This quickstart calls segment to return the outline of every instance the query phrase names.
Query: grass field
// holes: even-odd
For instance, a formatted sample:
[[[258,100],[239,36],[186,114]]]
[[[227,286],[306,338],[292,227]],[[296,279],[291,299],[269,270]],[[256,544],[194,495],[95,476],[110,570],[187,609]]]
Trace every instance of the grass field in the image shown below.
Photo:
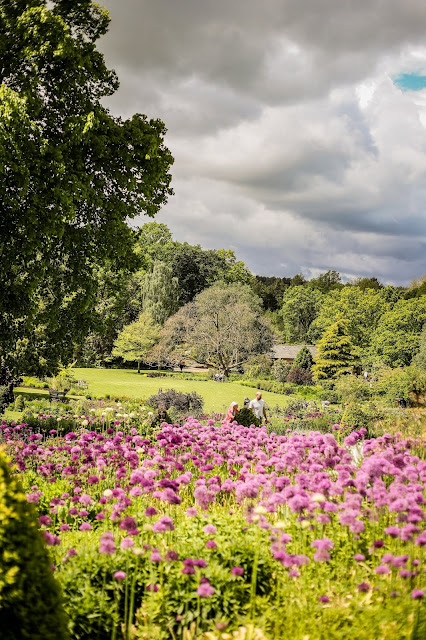
[[[236,383],[219,383],[211,381],[185,380],[176,375],[172,377],[156,378],[150,378],[131,370],[79,368],[74,370],[76,378],[86,380],[89,386],[88,392],[96,396],[104,396],[108,393],[111,397],[118,396],[126,396],[138,398],[144,400],[157,392],[159,388],[165,389],[172,388],[184,392],[196,391],[204,398],[205,404],[204,408],[208,411],[223,411],[233,401],[238,401],[242,407],[244,396],[254,397],[255,390]],[[280,405],[285,407],[288,402],[288,396],[267,392],[262,392],[265,402],[270,406]]]

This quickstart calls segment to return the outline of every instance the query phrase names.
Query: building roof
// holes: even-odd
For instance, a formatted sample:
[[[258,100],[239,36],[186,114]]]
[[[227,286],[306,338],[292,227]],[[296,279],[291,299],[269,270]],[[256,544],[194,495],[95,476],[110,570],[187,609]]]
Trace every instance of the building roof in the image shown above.
[[[272,359],[295,359],[298,353],[303,347],[304,345],[298,345],[276,344],[272,348],[270,355]],[[316,358],[318,351],[316,346],[312,345],[306,345],[306,346],[311,353],[314,359]]]

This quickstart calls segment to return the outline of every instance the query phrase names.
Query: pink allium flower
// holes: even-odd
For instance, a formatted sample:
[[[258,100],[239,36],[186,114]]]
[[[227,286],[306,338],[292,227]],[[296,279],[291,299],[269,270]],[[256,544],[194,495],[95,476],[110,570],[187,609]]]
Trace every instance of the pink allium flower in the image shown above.
[[[215,541],[213,540],[208,540],[206,543],[206,548],[210,549],[214,549],[217,548],[217,545]]]
[[[191,507],[187,509],[186,514],[189,517],[194,517],[198,515],[197,509],[195,507]]]
[[[328,596],[324,595],[319,597],[319,601],[322,603],[328,603],[330,601]]]
[[[153,507],[148,507],[145,511],[145,516],[147,517],[151,517],[156,515],[157,514],[157,510]]]
[[[365,593],[369,591],[371,587],[370,586],[368,583],[362,582],[364,583],[360,583],[357,587],[358,591],[362,593]]]
[[[300,577],[300,573],[297,569],[293,568],[294,569],[290,569],[288,573],[289,577],[296,578]]]
[[[52,534],[48,531],[43,531],[43,537],[45,541],[48,546],[56,546],[60,544],[60,538]]]
[[[68,531],[70,530],[70,526],[67,524],[62,524],[59,529],[61,531]]]
[[[354,560],[357,562],[361,562],[365,561],[365,556],[362,554],[355,554],[354,556]]]
[[[315,540],[311,543],[311,547],[315,548],[319,551],[327,551],[331,550],[334,546],[334,542],[331,539],[327,538],[322,538],[324,539],[319,539]]]
[[[238,566],[234,566],[231,570],[231,574],[237,576],[243,576],[244,574],[244,570],[243,568]]]
[[[133,517],[129,516],[125,516],[121,522],[120,521],[119,527],[120,529],[129,531],[137,528],[137,524],[135,519]]]
[[[215,590],[214,589],[207,581],[203,583],[198,586],[197,591],[198,596],[207,598],[212,596],[213,595]]]
[[[210,535],[215,535],[216,533],[216,527],[213,525],[209,524],[205,526],[203,530],[205,534]]]
[[[317,551],[314,555],[314,561],[319,562],[326,562],[330,560],[330,554],[326,551]]]
[[[155,563],[157,563],[161,562],[162,558],[160,553],[158,551],[154,550],[151,554],[150,556],[150,560]]]
[[[414,589],[411,594],[411,598],[414,599],[421,599],[423,598],[425,593],[423,590],[415,589]]]
[[[50,526],[52,523],[52,521],[50,517],[46,515],[39,517],[39,524],[45,526]]]
[[[96,513],[95,520],[100,521],[105,519],[105,514],[101,512],[97,514]]]
[[[157,584],[149,584],[147,585],[146,586],[146,590],[150,592],[158,592],[159,588]]]
[[[85,522],[81,524],[79,528],[80,531],[87,531],[92,530],[92,526],[87,522]]]
[[[111,555],[115,552],[116,548],[114,542],[114,538],[111,532],[108,531],[101,535],[100,540],[100,546],[99,553]]]
[[[84,505],[84,506],[88,506],[88,505],[93,503],[93,501],[91,497],[87,494],[82,494],[79,499],[80,503]]]
[[[165,560],[168,561],[178,561],[179,559],[179,557],[176,551],[172,550],[168,550],[165,555]]]
[[[113,576],[114,578],[119,581],[126,579],[126,573],[123,571],[118,571],[113,574]]]
[[[123,549],[127,549],[130,548],[134,546],[134,540],[128,536],[121,541],[120,547]]]
[[[376,567],[375,572],[377,574],[382,575],[390,573],[390,570],[388,566],[384,565],[380,565]]]

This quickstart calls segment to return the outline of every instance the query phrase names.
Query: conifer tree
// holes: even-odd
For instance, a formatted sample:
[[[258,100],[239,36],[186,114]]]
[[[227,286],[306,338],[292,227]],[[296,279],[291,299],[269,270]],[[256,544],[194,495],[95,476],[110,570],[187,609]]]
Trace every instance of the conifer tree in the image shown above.
[[[335,379],[344,374],[352,372],[353,367],[357,362],[357,357],[355,352],[355,348],[347,331],[347,322],[343,316],[339,315],[336,320],[324,333],[318,345],[318,355],[312,369],[314,380],[319,381],[325,379]]]
[[[293,368],[297,367],[303,369],[310,372],[313,364],[313,358],[311,353],[305,344],[297,355],[293,363]]]

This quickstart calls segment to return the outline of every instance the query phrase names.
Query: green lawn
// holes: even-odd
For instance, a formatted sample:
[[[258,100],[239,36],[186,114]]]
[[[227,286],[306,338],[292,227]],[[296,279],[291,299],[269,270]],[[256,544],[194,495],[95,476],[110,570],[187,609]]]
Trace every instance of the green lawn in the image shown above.
[[[104,396],[108,394],[113,398],[117,396],[124,396],[135,397],[143,400],[156,393],[159,388],[165,389],[170,388],[185,392],[197,391],[204,399],[206,411],[217,411],[222,412],[233,401],[238,401],[242,407],[244,397],[248,396],[253,399],[256,390],[236,383],[219,383],[211,381],[185,380],[179,378],[176,374],[172,377],[156,378],[145,377],[134,370],[79,368],[74,370],[76,377],[87,381],[89,388],[87,392],[97,396]],[[261,392],[268,406],[285,406],[288,402],[288,396],[267,392]]]

